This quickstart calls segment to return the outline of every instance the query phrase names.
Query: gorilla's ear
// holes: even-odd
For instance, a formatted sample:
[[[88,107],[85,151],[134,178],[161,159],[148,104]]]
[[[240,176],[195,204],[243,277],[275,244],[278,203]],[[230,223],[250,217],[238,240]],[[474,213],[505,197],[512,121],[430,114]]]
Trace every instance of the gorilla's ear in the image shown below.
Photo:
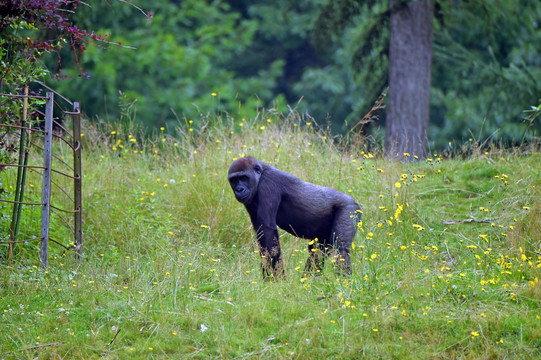
[[[255,172],[259,174],[263,173],[262,172],[262,169],[260,165],[258,164],[257,163],[254,167]]]

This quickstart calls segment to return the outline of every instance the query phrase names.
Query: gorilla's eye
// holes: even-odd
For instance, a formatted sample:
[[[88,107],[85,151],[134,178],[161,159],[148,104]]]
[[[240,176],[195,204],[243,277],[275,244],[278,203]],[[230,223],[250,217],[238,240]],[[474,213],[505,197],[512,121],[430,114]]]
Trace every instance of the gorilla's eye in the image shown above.
[[[258,165],[257,164],[254,168],[254,169],[257,173],[261,173],[262,171],[261,167]]]
[[[239,181],[244,182],[248,181],[248,176],[244,175],[240,176],[238,178]]]

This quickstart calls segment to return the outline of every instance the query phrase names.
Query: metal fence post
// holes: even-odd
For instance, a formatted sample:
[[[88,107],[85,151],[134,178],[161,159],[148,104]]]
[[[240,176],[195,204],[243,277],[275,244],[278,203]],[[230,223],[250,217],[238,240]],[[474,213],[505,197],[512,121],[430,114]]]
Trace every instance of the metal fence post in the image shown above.
[[[81,117],[80,110],[80,106],[78,102],[74,102],[74,106],[73,129],[74,145],[74,201],[74,220],[75,224],[74,228],[75,232],[76,253],[80,256],[82,248],[82,173],[81,169],[82,165],[81,155],[82,151],[81,136],[81,126],[80,121]]]
[[[10,262],[13,255],[13,249],[14,245],[17,240],[22,206],[21,202],[23,201],[24,195],[24,187],[26,171],[25,165],[27,165],[28,155],[26,147],[26,138],[27,134],[26,129],[27,124],[28,92],[28,86],[25,86],[24,90],[23,107],[23,116],[21,122],[18,164],[17,176],[14,202],[13,207],[13,213],[10,231],[10,238],[8,256]]]
[[[52,158],[52,130],[53,118],[54,96],[54,92],[47,92],[45,124],[44,143],[43,147],[44,151],[43,177],[42,192],[42,201],[41,234],[40,263],[42,268],[46,269],[48,264],[48,250],[50,206]]]

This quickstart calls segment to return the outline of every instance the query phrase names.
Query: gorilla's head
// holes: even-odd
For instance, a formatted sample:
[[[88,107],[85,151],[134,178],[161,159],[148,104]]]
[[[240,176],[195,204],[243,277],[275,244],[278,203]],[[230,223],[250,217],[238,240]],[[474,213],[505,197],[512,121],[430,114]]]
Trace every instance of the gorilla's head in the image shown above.
[[[243,158],[238,159],[231,164],[228,174],[228,179],[237,200],[246,205],[251,203],[257,193],[259,180],[263,171],[263,166],[257,159],[248,156]]]

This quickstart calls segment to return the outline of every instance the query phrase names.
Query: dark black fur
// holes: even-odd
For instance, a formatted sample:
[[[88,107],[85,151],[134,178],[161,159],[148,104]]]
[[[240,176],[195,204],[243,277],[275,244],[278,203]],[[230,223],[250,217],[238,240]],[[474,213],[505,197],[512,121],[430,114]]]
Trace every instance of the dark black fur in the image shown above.
[[[356,230],[356,225],[360,218],[360,207],[351,197],[334,189],[305,182],[292,175],[275,168],[252,157],[245,157],[232,162],[228,174],[228,179],[238,201],[244,204],[250,216],[258,241],[263,262],[263,277],[283,277],[283,267],[277,226],[295,236],[312,240],[308,247],[310,255],[305,266],[305,271],[321,271],[324,259],[320,254],[327,255],[332,254],[341,273],[351,274],[349,250]]]

